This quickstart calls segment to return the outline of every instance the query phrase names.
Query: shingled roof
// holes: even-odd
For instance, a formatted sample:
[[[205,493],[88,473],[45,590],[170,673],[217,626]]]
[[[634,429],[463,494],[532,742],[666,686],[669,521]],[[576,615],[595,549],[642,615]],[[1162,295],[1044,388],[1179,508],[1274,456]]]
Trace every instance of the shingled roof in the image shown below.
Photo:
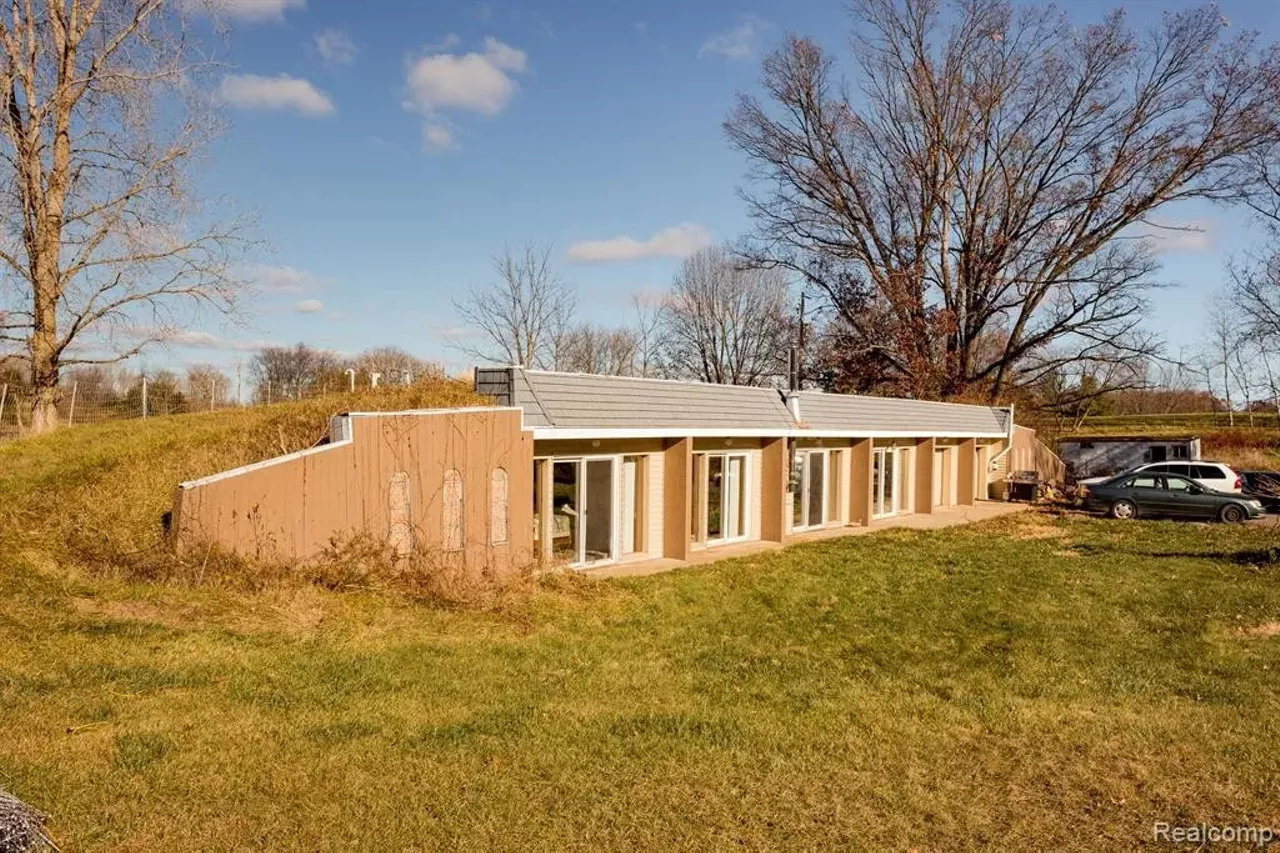
[[[927,432],[942,435],[994,434],[1001,435],[1007,432],[1008,410],[984,406],[894,398],[803,391],[798,393],[800,418],[803,427],[816,430],[843,430],[854,429],[884,433]]]
[[[477,390],[497,397],[505,404],[523,407],[526,426],[536,428],[583,429],[725,429],[773,432],[795,429],[794,422],[780,394],[774,389],[664,380],[534,371],[511,367],[505,378],[488,369],[477,370]],[[503,392],[509,383],[510,396]]]
[[[675,434],[726,431],[752,431],[768,434],[826,433],[961,436],[1004,436],[1008,431],[1009,410],[991,407],[804,391],[798,394],[799,422],[793,415],[782,392],[775,389],[678,381],[539,371],[510,367],[476,369],[476,391],[495,397],[500,404],[523,408],[525,426],[537,430],[640,430]]]

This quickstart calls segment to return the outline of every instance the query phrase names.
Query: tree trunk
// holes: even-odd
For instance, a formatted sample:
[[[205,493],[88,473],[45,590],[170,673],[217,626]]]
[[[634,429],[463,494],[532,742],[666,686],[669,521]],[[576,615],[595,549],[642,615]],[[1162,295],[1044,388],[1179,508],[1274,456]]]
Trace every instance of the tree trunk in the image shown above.
[[[60,367],[56,344],[56,314],[52,299],[43,298],[37,282],[37,304],[32,335],[30,341],[30,356],[31,378],[34,390],[31,428],[32,434],[40,434],[56,429],[59,424],[57,406],[60,395],[59,382]]]

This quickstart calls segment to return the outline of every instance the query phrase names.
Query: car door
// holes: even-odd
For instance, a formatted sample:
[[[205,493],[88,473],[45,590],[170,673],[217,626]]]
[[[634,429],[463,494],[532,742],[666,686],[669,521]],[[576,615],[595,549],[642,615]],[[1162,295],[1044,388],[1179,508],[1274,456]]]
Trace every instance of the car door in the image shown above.
[[[1163,484],[1163,476],[1144,473],[1135,476],[1129,483],[1128,487],[1133,500],[1139,510],[1140,514],[1147,515],[1162,514],[1166,512],[1165,506],[1167,498]]]
[[[1214,502],[1205,496],[1202,487],[1194,481],[1184,477],[1169,475],[1164,478],[1164,503],[1167,515],[1185,517],[1212,517],[1214,513]]]

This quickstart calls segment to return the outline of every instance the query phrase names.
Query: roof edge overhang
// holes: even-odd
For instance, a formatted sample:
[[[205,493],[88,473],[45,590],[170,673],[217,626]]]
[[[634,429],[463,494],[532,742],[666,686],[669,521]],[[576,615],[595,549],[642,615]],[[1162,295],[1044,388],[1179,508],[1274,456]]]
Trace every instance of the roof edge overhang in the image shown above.
[[[659,428],[584,428],[534,427],[534,440],[642,439],[647,438],[911,438],[966,438],[1007,439],[1007,433],[1003,431],[876,430],[771,429]]]

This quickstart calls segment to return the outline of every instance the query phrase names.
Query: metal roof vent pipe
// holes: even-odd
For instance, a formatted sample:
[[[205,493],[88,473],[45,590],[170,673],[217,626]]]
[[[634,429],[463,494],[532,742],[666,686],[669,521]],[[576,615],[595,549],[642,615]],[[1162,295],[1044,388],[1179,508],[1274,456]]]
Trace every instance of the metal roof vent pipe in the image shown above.
[[[800,387],[800,360],[798,348],[792,347],[788,353],[788,373],[789,377],[788,390],[786,397],[787,406],[794,420],[798,423],[802,422],[799,397]]]

